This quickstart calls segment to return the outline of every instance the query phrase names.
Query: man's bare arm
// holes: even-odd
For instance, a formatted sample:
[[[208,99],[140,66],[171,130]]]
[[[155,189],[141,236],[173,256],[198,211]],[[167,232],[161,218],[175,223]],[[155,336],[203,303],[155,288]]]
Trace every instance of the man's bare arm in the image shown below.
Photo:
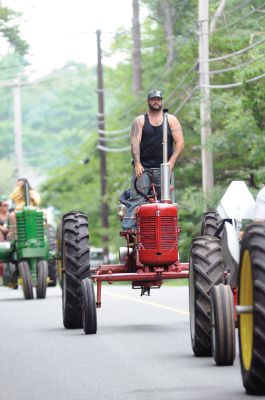
[[[169,124],[171,129],[172,136],[175,144],[175,148],[171,157],[169,161],[170,165],[172,171],[173,170],[175,163],[180,157],[184,149],[184,138],[181,125],[175,116],[171,115],[170,118]]]
[[[135,171],[137,177],[141,175],[142,174],[144,169],[140,161],[140,146],[142,135],[142,128],[141,117],[137,117],[133,122],[131,129],[131,150],[134,163]]]

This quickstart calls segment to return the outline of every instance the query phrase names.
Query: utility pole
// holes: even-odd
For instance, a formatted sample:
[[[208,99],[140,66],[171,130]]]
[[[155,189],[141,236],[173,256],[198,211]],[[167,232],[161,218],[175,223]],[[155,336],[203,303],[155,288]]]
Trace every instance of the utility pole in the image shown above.
[[[15,174],[16,178],[22,177],[21,176],[23,161],[23,157],[22,134],[22,125],[21,102],[21,83],[19,78],[16,79],[0,81],[0,88],[13,88],[13,103],[14,125],[14,131],[15,163]]]
[[[207,200],[214,186],[213,165],[212,153],[206,149],[207,142],[212,133],[211,130],[211,121],[210,98],[210,88],[205,86],[210,85],[209,70],[209,7],[208,0],[199,0],[199,61],[200,99],[200,111],[201,133],[201,146],[202,168],[202,179],[203,193],[205,201],[205,207],[207,207]]]
[[[14,82],[13,92],[14,114],[14,131],[15,153],[15,170],[16,178],[22,177],[21,176],[22,166],[23,162],[23,158],[22,137],[22,127],[21,104],[21,91],[20,80],[18,77]]]
[[[142,84],[141,83],[142,76],[141,65],[141,37],[140,30],[139,7],[139,0],[133,0],[132,4],[133,6],[132,32],[133,46],[133,83],[132,88],[134,95],[138,95],[141,89]]]
[[[109,227],[108,218],[107,188],[107,175],[106,158],[106,154],[103,150],[99,149],[100,159],[101,190],[101,197],[102,221],[103,233],[102,237],[103,245],[103,249],[104,263],[108,263],[108,231]],[[104,98],[103,75],[102,63],[101,40],[101,31],[97,29],[97,50],[98,62],[97,66],[98,82],[97,90],[98,94],[98,119],[99,141],[99,145],[104,146],[104,133],[105,128],[104,113]]]

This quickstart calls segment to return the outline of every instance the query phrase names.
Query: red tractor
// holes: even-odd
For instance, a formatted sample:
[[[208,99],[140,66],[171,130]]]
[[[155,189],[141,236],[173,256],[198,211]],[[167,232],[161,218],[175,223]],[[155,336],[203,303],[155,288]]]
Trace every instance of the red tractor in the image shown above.
[[[170,183],[170,169],[166,159],[167,151],[167,110],[165,110],[163,121],[163,164],[161,164],[161,200],[158,200],[155,185],[151,183],[151,194],[147,194],[137,191],[145,197],[146,202],[135,209],[136,231],[132,232],[128,230],[121,231],[120,235],[125,238],[126,246],[120,249],[120,264],[101,264],[95,269],[90,269],[90,253],[88,223],[87,215],[78,211],[72,211],[65,214],[62,219],[61,257],[62,261],[62,273],[63,321],[65,328],[83,328],[86,334],[95,334],[97,330],[97,315],[96,308],[101,308],[101,296],[102,282],[111,282],[132,281],[132,289],[141,289],[141,295],[150,293],[150,288],[160,288],[165,279],[179,279],[188,277],[188,263],[180,263],[178,253],[178,241],[180,230],[178,223],[178,212],[177,205],[172,203]],[[97,287],[96,299],[94,292],[94,283]],[[137,179],[135,185],[137,190]]]

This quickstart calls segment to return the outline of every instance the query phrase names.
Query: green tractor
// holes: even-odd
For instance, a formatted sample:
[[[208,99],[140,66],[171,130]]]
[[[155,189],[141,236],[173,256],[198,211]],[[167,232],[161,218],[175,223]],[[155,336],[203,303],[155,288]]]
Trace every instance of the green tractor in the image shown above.
[[[23,209],[16,212],[16,232],[12,240],[0,242],[0,261],[4,263],[4,284],[17,289],[18,283],[22,285],[25,300],[26,299],[33,299],[33,287],[36,287],[36,296],[40,299],[45,298],[48,279],[48,260],[55,259],[55,252],[49,251],[49,247],[48,240],[45,233],[44,220],[44,215],[42,211],[30,205],[29,192],[27,184],[25,187],[25,205]]]

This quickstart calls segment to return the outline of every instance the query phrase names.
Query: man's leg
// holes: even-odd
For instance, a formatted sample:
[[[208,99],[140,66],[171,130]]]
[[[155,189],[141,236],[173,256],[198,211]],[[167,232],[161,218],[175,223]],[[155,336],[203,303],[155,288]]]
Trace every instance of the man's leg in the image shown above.
[[[4,241],[5,240],[5,236],[3,232],[0,230],[0,242]]]
[[[132,175],[131,186],[131,190],[130,197],[127,201],[126,208],[127,206],[127,211],[123,220],[122,225],[123,229],[136,229],[135,220],[132,218],[134,209],[138,206],[145,203],[145,198],[137,193],[134,186],[135,179],[136,177],[134,171]],[[150,189],[150,179],[148,175],[149,174],[143,173],[137,180],[137,187],[140,191],[145,193],[147,195]]]
[[[161,196],[161,176],[160,169],[156,168],[157,169],[150,169],[150,175],[151,181],[155,184],[155,188],[157,195],[158,200],[160,200]]]

